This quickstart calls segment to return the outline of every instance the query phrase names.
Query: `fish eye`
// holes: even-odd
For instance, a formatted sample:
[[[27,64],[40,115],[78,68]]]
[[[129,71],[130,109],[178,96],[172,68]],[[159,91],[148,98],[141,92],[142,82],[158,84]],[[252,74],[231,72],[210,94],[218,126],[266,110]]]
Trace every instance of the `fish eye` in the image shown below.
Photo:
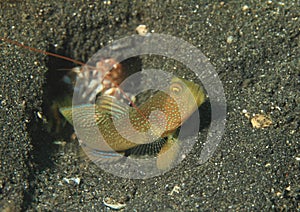
[[[170,91],[174,93],[174,94],[178,94],[181,93],[182,89],[183,91],[183,86],[179,83],[173,83],[170,88]]]

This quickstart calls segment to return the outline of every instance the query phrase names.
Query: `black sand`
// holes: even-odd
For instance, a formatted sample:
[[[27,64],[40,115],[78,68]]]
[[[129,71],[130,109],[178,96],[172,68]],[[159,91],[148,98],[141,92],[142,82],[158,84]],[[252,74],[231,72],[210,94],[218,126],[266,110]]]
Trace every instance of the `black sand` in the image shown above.
[[[1,42],[0,60],[1,68],[0,113],[1,136],[0,147],[0,210],[13,211],[68,211],[107,210],[102,201],[106,196],[127,204],[125,211],[173,211],[220,210],[300,210],[300,192],[300,136],[299,129],[300,47],[300,8],[299,1],[250,1],[246,3],[231,1],[217,2],[201,1],[197,4],[193,1],[179,1],[169,4],[165,1],[153,2],[111,1],[94,1],[66,3],[59,1],[11,1],[0,1],[0,35],[34,47],[65,55],[78,60],[85,61],[110,40],[118,39],[133,33],[136,26],[144,23],[150,30],[179,37],[198,47],[210,60],[215,67],[222,81],[226,96],[228,109],[226,132],[214,156],[206,164],[198,165],[200,145],[196,145],[190,155],[176,168],[161,176],[145,180],[132,180],[116,177],[103,171],[93,164],[78,156],[78,144],[69,142],[63,147],[52,143],[58,138],[47,132],[46,127],[38,116],[47,102],[45,95],[50,68],[67,66],[54,63],[49,57]],[[245,108],[250,114],[263,112],[271,117],[273,124],[266,129],[253,129],[249,121],[242,112]],[[64,182],[63,178],[79,177],[81,181],[79,185]],[[168,195],[176,185],[180,187],[179,192]],[[199,141],[205,139],[206,127],[201,134]]]

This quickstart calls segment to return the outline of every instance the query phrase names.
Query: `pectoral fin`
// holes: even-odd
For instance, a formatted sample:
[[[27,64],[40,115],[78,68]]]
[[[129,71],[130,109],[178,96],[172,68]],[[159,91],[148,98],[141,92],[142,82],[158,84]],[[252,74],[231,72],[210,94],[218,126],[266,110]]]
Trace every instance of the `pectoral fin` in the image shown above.
[[[144,155],[155,156],[159,153],[162,147],[166,142],[167,141],[163,138],[161,138],[151,143],[143,144],[137,146],[127,150],[125,155],[128,156],[140,156]]]
[[[157,159],[157,163],[156,161],[157,168],[161,170],[165,170],[171,167],[171,166],[177,159],[180,148],[180,143],[177,138],[172,137],[174,136],[169,136],[166,143],[163,146],[158,154]]]

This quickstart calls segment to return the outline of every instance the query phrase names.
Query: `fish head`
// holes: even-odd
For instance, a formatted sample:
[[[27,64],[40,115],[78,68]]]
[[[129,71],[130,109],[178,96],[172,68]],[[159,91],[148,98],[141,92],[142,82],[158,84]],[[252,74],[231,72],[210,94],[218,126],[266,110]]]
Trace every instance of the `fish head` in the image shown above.
[[[188,80],[180,78],[174,77],[171,81],[169,88],[169,94],[176,102],[181,114],[181,116],[183,120],[182,121],[186,120],[198,107],[205,102],[206,98],[206,94],[202,86],[198,84]]]

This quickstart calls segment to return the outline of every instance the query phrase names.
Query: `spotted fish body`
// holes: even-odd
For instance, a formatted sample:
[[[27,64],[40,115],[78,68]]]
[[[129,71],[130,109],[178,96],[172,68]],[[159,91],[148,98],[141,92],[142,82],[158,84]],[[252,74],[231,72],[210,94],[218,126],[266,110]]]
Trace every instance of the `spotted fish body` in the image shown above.
[[[72,124],[72,113],[84,119],[89,114],[94,112],[94,119],[82,121],[82,127],[92,124],[96,124],[105,142],[114,150],[118,152],[123,152],[127,150],[143,144],[151,143],[160,138],[171,136],[176,130],[205,100],[205,94],[201,86],[192,82],[178,78],[173,78],[168,88],[164,91],[159,91],[146,101],[139,106],[139,108],[130,107],[111,96],[100,96],[95,104],[82,105],[71,108],[61,108],[60,110],[64,117]],[[167,151],[171,146],[176,147],[176,145],[169,145],[174,142],[174,139],[168,139],[158,156],[163,152]],[[167,165],[160,165],[162,169],[170,165],[168,161]],[[166,159],[171,162],[175,156]],[[163,161],[167,158],[161,157]],[[163,164],[161,161],[157,164]],[[173,151],[175,155],[177,151]]]

